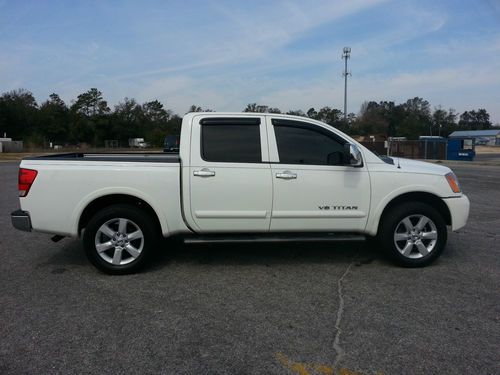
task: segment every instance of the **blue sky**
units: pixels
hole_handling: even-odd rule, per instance
[[[240,111],[251,101],[285,110],[327,106],[343,109],[343,88],[341,51],[344,46],[351,46],[348,111],[357,113],[362,102],[368,100],[391,100],[400,102],[417,95],[426,99],[435,107],[453,108],[460,112],[483,107],[490,112],[493,122],[500,122],[500,0],[454,1],[393,1],[375,0],[325,1],[206,1],[0,1],[0,92],[22,88],[30,89],[40,103],[55,91],[68,103],[78,95],[92,87],[100,89],[110,104],[114,105],[127,96],[142,102],[158,98],[167,107],[183,115],[191,104],[220,111]]]

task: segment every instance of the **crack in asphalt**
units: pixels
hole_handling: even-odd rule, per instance
[[[338,290],[339,306],[337,312],[337,316],[335,325],[336,333],[333,345],[336,355],[333,366],[335,368],[337,367],[345,352],[340,344],[340,336],[342,331],[340,327],[344,310],[343,281],[348,274],[354,263],[354,257],[353,259],[337,282]]]

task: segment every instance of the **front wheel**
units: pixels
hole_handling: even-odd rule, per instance
[[[86,254],[91,263],[102,271],[111,274],[122,274],[133,273],[143,267],[149,256],[156,246],[158,237],[155,224],[152,220],[143,210],[131,205],[113,205],[100,211],[91,219],[86,227],[83,238],[83,243]]]
[[[392,208],[382,219],[378,237],[385,252],[397,263],[403,266],[410,267],[419,267],[428,265],[440,256],[446,244],[447,238],[447,229],[446,224],[441,214],[432,207],[426,204],[418,202],[412,202]]]

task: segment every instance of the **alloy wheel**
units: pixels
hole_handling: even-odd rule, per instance
[[[394,242],[397,249],[402,255],[409,258],[416,259],[426,256],[433,251],[436,245],[438,237],[438,233],[436,225],[429,217],[419,214],[404,217],[398,224],[394,232]]]
[[[144,247],[144,237],[143,233],[137,224],[130,220],[125,218],[115,218],[107,221],[99,227],[96,233],[95,240],[95,247],[100,257],[108,263],[114,265],[125,265],[131,263],[139,257]]]

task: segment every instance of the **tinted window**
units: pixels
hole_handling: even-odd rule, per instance
[[[216,162],[260,163],[262,159],[261,157],[260,128],[258,124],[249,124],[227,123],[221,124],[211,123],[202,125],[202,158],[207,161]]]
[[[280,163],[291,164],[330,165],[343,165],[343,155],[344,149],[342,140],[338,140],[321,128],[316,129],[312,126],[306,125],[302,126],[292,125],[276,125],[275,123],[274,127],[279,155]]]

